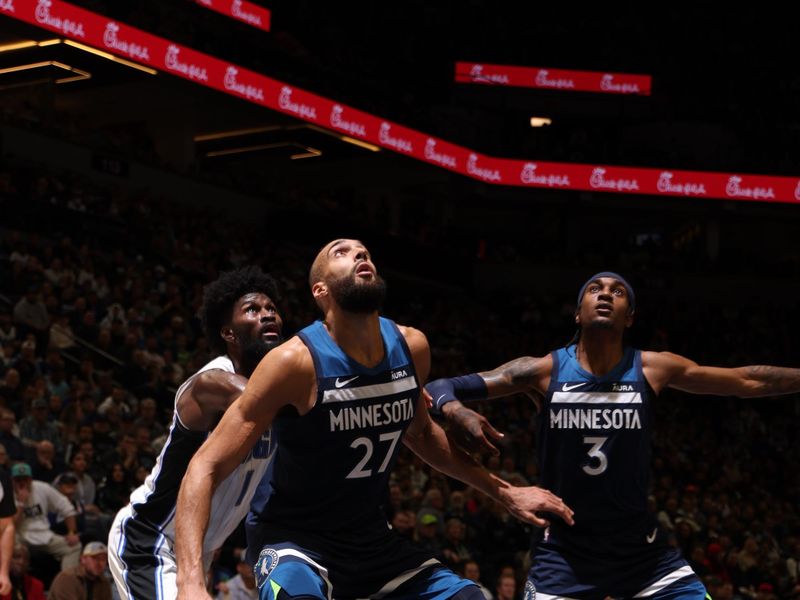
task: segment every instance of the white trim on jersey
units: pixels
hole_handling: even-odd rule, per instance
[[[637,392],[569,392],[558,391],[553,392],[550,404],[642,404],[641,393]]]
[[[324,390],[322,403],[340,402],[386,396],[403,392],[413,389],[417,386],[416,377],[412,376],[385,383],[369,385],[352,388],[336,389]]]
[[[558,596],[542,593],[537,591],[535,595],[536,600],[577,600],[572,598],[563,596]]]
[[[402,573],[383,586],[379,591],[369,597],[372,599],[378,600],[393,592],[404,583],[416,575],[423,570],[427,568],[441,563],[435,559],[429,559],[417,567],[406,571]]]
[[[694,572],[690,566],[686,565],[670,573],[652,584],[634,596],[634,598],[645,598],[651,596],[677,581],[683,578],[694,574]]]

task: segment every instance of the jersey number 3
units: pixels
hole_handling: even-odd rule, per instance
[[[594,476],[602,474],[608,468],[608,460],[607,455],[602,451],[602,447],[608,437],[598,437],[584,436],[583,443],[592,445],[588,452],[590,458],[590,462],[582,467],[583,471],[589,475]]]
[[[365,437],[359,437],[352,442],[350,446],[352,448],[365,447],[365,454],[348,475],[345,477],[349,479],[371,477],[373,470],[365,467],[370,461],[374,452],[374,445],[372,439]],[[402,431],[394,431],[380,434],[379,439],[380,442],[390,442],[385,456],[378,470],[378,474],[386,471],[398,441],[401,435]]]

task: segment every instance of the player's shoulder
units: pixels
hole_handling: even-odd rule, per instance
[[[398,324],[397,326],[400,333],[404,338],[409,347],[409,349],[413,351],[418,350],[427,349],[429,346],[427,338],[422,331],[413,327]]]
[[[306,345],[298,336],[294,336],[279,346],[268,353],[261,363],[286,368],[313,368],[313,359],[310,350]]]
[[[669,368],[674,368],[679,367],[691,361],[683,356],[671,352],[663,351],[648,351],[642,350],[641,355],[642,367]]]

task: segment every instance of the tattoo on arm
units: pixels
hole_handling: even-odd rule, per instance
[[[759,384],[759,394],[764,395],[771,395],[786,394],[800,392],[800,369],[796,369],[763,365],[745,367],[748,379],[755,381]]]
[[[480,374],[489,386],[492,384],[517,387],[530,387],[534,385],[539,375],[537,367],[538,363],[538,359],[530,357],[520,357],[509,362],[491,371]]]

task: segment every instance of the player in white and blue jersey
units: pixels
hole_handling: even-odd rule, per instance
[[[546,511],[571,521],[571,512],[557,497],[537,487],[515,488],[491,474],[452,444],[441,428],[431,420],[420,392],[429,370],[430,351],[423,333],[378,316],[386,288],[362,243],[341,238],[326,245],[319,253],[310,271],[311,290],[324,317],[266,356],[253,374],[242,396],[230,407],[204,447],[193,458],[181,488],[178,504],[176,539],[179,597],[186,600],[207,600],[200,551],[208,521],[209,497],[216,486],[239,462],[262,432],[273,423],[280,441],[271,478],[272,492],[248,541],[263,545],[255,570],[261,600],[309,599],[484,600],[479,588],[456,574],[391,530],[380,507],[387,494],[388,478],[402,443],[439,470],[468,483],[501,502],[515,517],[541,523],[535,511]]]
[[[129,504],[118,512],[109,535],[109,565],[120,597],[126,600],[174,600],[177,596],[174,546],[175,508],[180,484],[190,460],[229,405],[244,389],[249,374],[267,352],[281,343],[282,322],[274,301],[277,297],[277,288],[273,279],[254,266],[225,273],[205,289],[200,315],[211,347],[221,353],[183,383],[176,393],[174,415],[168,438],[152,471],[143,484],[132,493]],[[217,488],[213,497],[212,524],[202,550],[204,566],[208,567],[213,554],[244,518],[257,484],[261,480],[273,457],[275,446],[270,430],[265,430],[253,448],[232,473]]]
[[[758,397],[800,392],[800,370],[765,366],[722,368],[701,366],[681,356],[664,352],[647,352],[624,346],[624,332],[634,323],[635,293],[622,276],[604,271],[591,277],[580,290],[575,318],[579,330],[575,342],[542,358],[522,357],[487,372],[431,382],[426,387],[438,409],[473,442],[492,448],[490,438],[498,435],[486,419],[462,405],[460,401],[501,397],[520,392],[538,396],[537,452],[542,485],[557,494],[575,511],[575,526],[567,527],[556,521],[536,536],[525,600],[619,598],[704,599],[707,591],[689,565],[666,541],[646,509],[650,472],[650,439],[653,428],[653,403],[664,388],[671,387],[692,393]]]

